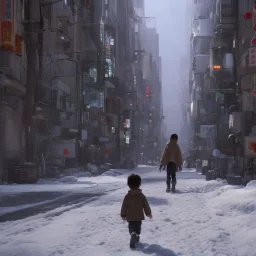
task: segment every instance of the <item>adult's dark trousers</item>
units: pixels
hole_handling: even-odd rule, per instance
[[[176,177],[177,165],[173,162],[169,162],[169,164],[167,166],[167,176],[166,183],[168,188],[170,188],[171,181],[173,185],[175,185],[177,181],[176,182]]]

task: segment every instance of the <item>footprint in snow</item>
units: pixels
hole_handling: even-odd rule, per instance
[[[165,218],[164,221],[167,222],[171,222],[171,219],[169,218]]]

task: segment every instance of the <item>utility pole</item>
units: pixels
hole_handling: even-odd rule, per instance
[[[0,185],[4,180],[4,144],[5,124],[4,107],[4,89],[0,87]]]
[[[38,39],[38,35],[37,31],[39,30],[40,26],[39,0],[24,0],[24,16],[25,40],[27,59],[27,82],[26,86],[25,109],[25,123],[26,135],[25,133],[26,139],[26,161],[33,162],[34,158],[34,150],[33,121],[32,116],[33,118],[33,112],[35,96],[35,90],[37,86],[38,82],[38,62],[37,53]]]

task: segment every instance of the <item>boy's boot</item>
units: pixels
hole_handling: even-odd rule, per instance
[[[133,249],[135,248],[137,241],[137,236],[135,232],[133,232],[131,233],[130,244],[130,248]]]
[[[175,189],[176,181],[172,181],[172,192],[175,193]]]

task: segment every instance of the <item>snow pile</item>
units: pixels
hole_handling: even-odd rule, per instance
[[[69,168],[64,170],[63,174],[66,176],[77,176],[74,174],[79,173],[84,171],[82,167],[76,167],[74,168]]]
[[[196,193],[206,193],[215,191],[221,187],[226,184],[226,181],[220,179],[218,180],[214,180],[202,183],[202,186],[198,186],[198,182],[190,184],[192,185],[192,187],[191,192]]]
[[[38,184],[47,185],[55,184],[70,183],[74,183],[78,182],[78,178],[85,178],[93,176],[88,172],[77,172],[79,173],[75,173],[72,175],[62,176],[61,178],[57,179],[56,178],[52,179],[39,179],[37,183]]]
[[[215,196],[212,201],[212,203],[216,206],[217,210],[222,212],[222,214],[229,215],[230,215],[252,214],[256,215],[256,183],[255,181],[251,181],[247,186],[243,188],[240,186],[231,186],[227,185],[221,188],[217,191],[216,190]]]
[[[256,189],[256,180],[253,180],[251,181],[247,184],[246,189]]]
[[[59,182],[66,183],[74,183],[78,182],[78,178],[74,176],[65,176],[61,178],[60,177]]]
[[[86,177],[90,177],[93,175],[89,172],[87,171],[85,172],[79,172],[74,174],[75,177],[82,178]]]
[[[65,170],[64,173],[65,176],[74,176],[79,178],[82,177],[91,177],[93,173],[94,174],[97,174],[98,170],[97,171],[97,166],[90,164],[88,164],[87,167],[87,171],[85,171],[83,167],[71,168]]]
[[[98,174],[98,170],[97,166],[90,163],[88,163],[87,166],[87,170],[92,174]]]
[[[128,189],[124,184],[126,176],[114,177],[105,176],[86,178],[104,182],[112,182],[111,189],[120,180],[120,189],[98,197],[97,199],[75,207],[61,214],[56,214],[57,210],[18,221],[0,223],[0,256],[18,256],[55,256],[59,255],[66,256],[80,256],[84,255],[101,256],[141,256],[145,255],[160,256],[222,256],[226,255],[239,256],[255,256],[256,248],[255,238],[256,232],[255,212],[251,212],[256,196],[256,189],[255,182],[251,182],[246,188],[228,186],[222,180],[207,182],[201,178],[197,173],[185,172],[178,173],[177,194],[165,193],[165,173],[159,173],[157,169],[150,171],[142,168],[135,171],[142,175],[142,190],[147,197],[153,213],[153,219],[144,221],[142,227],[141,241],[135,251],[129,250],[129,235],[127,223],[122,221],[119,215],[122,201]],[[111,170],[115,174],[122,172],[119,170]],[[62,186],[73,186],[66,184]]]
[[[46,184],[44,185],[49,184],[54,184],[59,183],[59,180],[55,178],[51,179],[39,179],[37,182],[37,184]]]
[[[113,169],[109,169],[111,170],[107,171],[100,176],[109,176],[116,177],[124,174],[125,171],[123,170]]]

